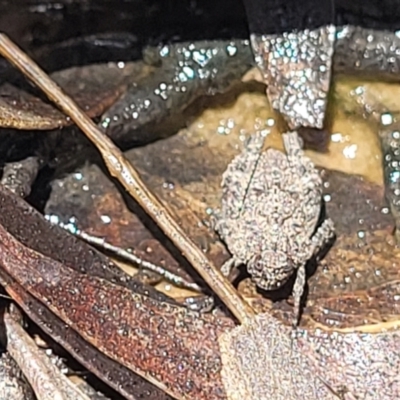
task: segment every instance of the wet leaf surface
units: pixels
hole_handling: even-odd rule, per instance
[[[219,362],[219,354],[214,342],[217,335],[233,323],[223,316],[218,323],[211,317],[197,317],[173,305],[174,301],[129,278],[104,256],[49,224],[22,201],[0,189],[0,223],[3,227],[0,243],[0,256],[9,270],[0,270],[0,280],[29,316],[77,358],[80,362],[130,399],[169,399],[168,395],[147,383],[127,368],[155,371],[150,379],[160,379],[178,393],[201,388],[200,398],[209,390],[219,394],[222,386],[216,369],[211,371],[207,382],[183,378],[177,383],[160,365],[172,365],[184,374],[199,370],[195,340],[202,340],[205,351],[199,357],[211,356],[211,364]],[[328,116],[330,130],[324,137],[309,135],[309,148],[323,149],[322,153],[308,152],[315,162],[324,169],[327,185],[325,189],[326,213],[336,222],[337,240],[317,269],[310,263],[309,287],[303,321],[306,332],[300,333],[296,350],[309,359],[310,377],[322,376],[339,392],[352,392],[342,398],[399,398],[398,359],[399,274],[398,269],[399,250],[392,237],[394,225],[383,199],[380,147],[373,126],[362,120],[351,101],[344,107],[340,102],[351,92],[343,85],[345,94],[340,93]],[[281,147],[277,133],[278,122],[265,100],[263,87],[248,83],[235,92],[206,101],[206,111],[174,137],[127,152],[151,188],[175,214],[183,227],[216,264],[221,265],[229,256],[224,246],[208,226],[211,212],[219,206],[221,174],[232,157],[240,151],[247,136],[256,129],[272,129],[267,145]],[[169,247],[145,219],[134,215],[135,205],[122,196],[95,166],[90,165],[55,183],[52,197],[46,209],[48,215],[106,238],[114,244],[134,248],[138,255],[177,271],[190,280],[193,272],[169,252]],[[125,91],[129,78],[114,65],[112,73],[99,66],[71,69],[54,75],[59,82],[92,117],[99,116]],[[0,125],[22,129],[51,129],[68,125],[69,121],[53,107],[39,98],[4,84],[0,89]],[[267,310],[276,317],[277,334],[290,338],[290,328],[284,325],[291,319],[291,301],[286,299],[285,290],[273,301],[242,279],[239,287],[259,310]],[[129,325],[123,320],[114,339],[109,336],[115,327],[107,314],[111,310],[119,314],[127,312],[129,318],[138,318]],[[183,326],[171,328],[164,335],[148,334],[148,326],[155,326],[160,315],[172,326],[181,322]],[[267,336],[273,346],[276,339],[270,318],[261,331],[261,341]],[[380,95],[392,94],[384,102],[397,104],[397,96],[385,86],[371,84]],[[127,24],[124,12],[117,18],[102,18],[102,25]],[[54,29],[65,40],[65,32],[50,19],[45,25]],[[356,176],[335,172],[328,168],[364,175],[375,185]],[[274,362],[290,360],[291,354],[275,354]],[[116,311],[111,309],[117,303],[123,305]],[[280,372],[277,363],[270,370]],[[132,365],[139,350],[138,364]],[[156,138],[158,133],[149,132],[149,137]],[[105,305],[108,310],[98,308],[99,304]],[[152,366],[146,358],[154,358]],[[71,24],[73,32],[79,25]],[[304,373],[301,367],[298,376]]]
[[[376,324],[399,321],[400,311],[400,281],[399,276],[400,250],[396,245],[395,240],[392,235],[384,231],[366,232],[366,238],[360,239],[358,235],[348,235],[340,237],[332,250],[322,263],[319,272],[310,281],[310,296],[305,313],[310,315],[311,319],[317,322],[333,328],[348,328],[361,327],[366,324]]]
[[[91,118],[101,115],[107,108],[111,106],[126,89],[128,84],[141,79],[151,71],[151,67],[144,66],[141,62],[124,63],[122,68],[118,63],[113,63],[71,68],[54,73],[50,76],[64,89]],[[70,125],[71,121],[55,107],[36,96],[9,84],[6,83],[0,86],[0,126],[6,128],[13,128],[25,130],[50,130]]]
[[[397,295],[397,250],[391,238],[394,223],[383,200],[383,187],[359,177],[325,169],[324,178],[327,183],[324,194],[327,215],[334,220],[337,227],[337,241],[309,280],[309,289],[303,322],[312,339],[321,340],[316,328],[357,330],[368,330],[376,340],[374,349],[378,355],[380,343],[387,343],[390,349],[394,349],[393,336],[375,335],[383,327],[394,327],[398,318]],[[139,170],[149,186],[173,212],[186,231],[217,265],[221,265],[229,256],[224,246],[209,227],[210,215],[219,205],[221,175],[232,158],[241,150],[248,135],[256,129],[271,130],[266,145],[281,148],[276,119],[261,95],[263,89],[251,82],[243,85],[240,89],[212,99],[207,110],[178,135],[126,152],[132,162]],[[191,274],[190,269],[185,270],[161,245],[146,221],[133,215],[129,210],[138,210],[127,198],[123,199],[115,188],[95,166],[88,166],[55,183],[52,197],[46,208],[48,216],[54,216],[65,223],[70,223],[124,247],[133,247],[145,258],[179,268],[187,274]],[[100,338],[102,351],[125,367],[147,371],[153,368],[140,359],[134,367],[124,349],[129,348],[130,330],[126,336],[112,342],[98,327],[98,318],[102,318],[108,328],[110,321],[98,314],[89,321],[76,319],[61,303],[65,292],[56,292],[50,279],[45,283],[31,282],[35,275],[30,271],[28,280],[10,276],[11,269],[3,280],[8,280],[13,296],[22,303],[29,301],[20,286],[29,285],[32,294],[50,299],[53,313],[62,321],[67,321],[91,343]],[[0,217],[0,221],[20,243],[12,242],[17,246],[24,245],[56,260],[71,268],[77,265],[85,265],[74,248],[86,247],[76,241],[62,248],[57,242],[58,229],[49,228],[45,221],[37,229],[37,222],[14,226],[11,212]],[[113,273],[104,277],[98,270],[93,277],[78,274],[83,270],[63,268],[67,293],[78,288],[89,304],[106,303],[111,289],[129,315],[137,311],[144,320],[157,302],[140,297],[140,307],[133,311],[127,300],[128,293]],[[267,310],[286,324],[291,318],[291,301],[286,299],[285,290],[272,302],[270,298],[241,283],[239,287],[259,310]],[[182,319],[192,333],[201,317],[194,318],[186,310],[176,314],[172,305],[163,305],[160,312],[173,314],[176,322]],[[161,338],[156,335],[144,345],[143,338],[133,343],[148,357],[154,357],[156,364],[162,356],[152,346]],[[158,370],[158,363],[154,368],[156,377],[178,393],[190,390],[176,384],[170,376]],[[208,326],[214,332],[211,340],[233,322],[221,316],[219,324],[214,320]],[[57,233],[55,238],[46,237],[41,245],[38,234],[28,234],[30,224],[37,233],[47,230]],[[333,166],[333,162],[309,151],[309,155],[322,167]],[[214,386],[204,386],[201,396],[208,390],[219,392],[221,385],[216,367]],[[308,342],[302,347],[315,359],[315,347]],[[336,349],[330,337],[322,345]],[[211,352],[219,361],[218,350],[210,345]],[[32,251],[23,246],[26,256],[32,257]],[[61,256],[50,253],[48,240],[53,251],[60,251]],[[364,341],[356,332],[351,340]],[[65,248],[75,254],[72,258],[65,255]],[[40,312],[31,317],[40,321]],[[328,157],[332,151],[332,141],[328,147]],[[9,201],[9,211],[16,205]],[[184,349],[180,356],[186,357],[188,353]],[[177,330],[174,340],[183,332]],[[138,289],[125,284],[136,293]],[[87,274],[93,274],[92,269],[88,267]],[[377,181],[376,176],[372,174],[372,181]],[[23,236],[33,236],[29,241]]]
[[[394,223],[384,200],[384,190],[382,184],[373,183],[361,177],[323,168],[325,212],[335,222],[337,240],[317,269],[311,261],[309,285],[304,322],[311,329],[318,322],[328,326],[345,327],[395,319],[399,313],[392,297],[396,293],[397,265],[387,268],[397,251],[391,240]],[[229,256],[225,247],[209,226],[211,212],[219,207],[221,175],[232,158],[241,150],[248,135],[256,129],[270,130],[266,145],[281,148],[276,119],[263,102],[256,100],[259,88],[249,81],[240,89],[215,98],[213,104],[189,126],[176,135],[139,148],[129,150],[126,154],[141,173],[147,184],[173,212],[186,231],[217,265],[221,265]],[[80,190],[72,204],[67,199],[61,202],[63,183],[54,192],[45,212],[62,217],[63,223],[75,217],[77,225],[122,246],[146,250],[142,243],[150,243],[151,254],[142,253],[144,257],[154,262],[167,258],[167,264],[175,265],[173,260],[158,245],[156,239],[135,220],[126,208],[120,197],[111,186],[100,195],[94,195],[95,189],[91,166],[86,172],[79,171],[81,181],[72,175],[65,179],[74,181]],[[259,310],[268,309],[284,321],[290,318],[291,300],[287,298],[291,291],[291,282],[279,293],[258,293],[247,280],[238,285]],[[308,155],[320,163],[320,154],[308,150]],[[101,180],[103,188],[107,187],[106,181]],[[226,119],[227,114],[236,116],[231,119]],[[84,186],[90,189],[85,196]],[[385,310],[385,302],[392,304]],[[88,204],[84,198],[91,198]],[[256,91],[250,95],[246,91]],[[129,207],[131,202],[125,198]]]
[[[323,197],[325,201],[325,205],[326,213],[334,220],[335,224],[336,235],[340,236],[344,234],[358,233],[361,237],[364,231],[365,233],[377,230],[386,230],[388,234],[393,232],[394,222],[392,217],[389,212],[384,196],[384,190],[383,185],[373,183],[362,177],[325,169],[322,173],[324,181]]]
[[[383,200],[383,187],[368,182],[360,178],[337,172],[331,171],[325,173],[325,184],[326,214],[335,221],[338,239],[314,275],[309,281],[309,300],[304,314],[310,313],[316,321],[330,326],[343,327],[396,319],[399,315],[399,309],[393,296],[400,291],[397,282],[399,275],[399,269],[396,263],[396,249],[393,244],[387,243],[394,229],[394,223]],[[220,175],[229,159],[229,149],[212,147],[213,141],[223,139],[211,136],[208,143],[201,146],[195,146],[189,131],[163,142],[158,142],[140,151],[134,150],[129,151],[130,157],[146,178],[149,185],[175,212],[182,225],[198,244],[202,244],[206,236],[209,248],[221,249],[220,244],[205,226],[193,223],[194,217],[200,222],[207,222],[207,207],[218,207],[219,185]],[[285,312],[281,317],[285,319],[289,316],[286,300],[274,303],[273,308]],[[167,155],[163,157],[154,157],[154,154]],[[358,288],[354,282],[363,283]],[[164,185],[168,181],[172,188]],[[331,322],[330,315],[335,316]],[[231,139],[228,146],[233,144]],[[345,320],[349,314],[349,321]],[[389,263],[391,268],[387,269]]]
[[[52,193],[46,205],[45,212],[48,219],[55,219],[67,226],[75,227],[93,235],[104,238],[107,242],[126,249],[130,248],[134,254],[143,259],[149,261],[181,276],[189,281],[193,281],[192,276],[152,234],[137,215],[132,213],[127,207],[125,202],[118,189],[98,166],[93,164],[85,166],[64,178],[52,182]]]

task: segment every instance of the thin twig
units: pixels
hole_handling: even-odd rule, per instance
[[[180,276],[169,271],[162,267],[145,260],[124,249],[106,242],[104,238],[94,236],[80,230],[78,230],[73,232],[74,235],[82,239],[88,243],[113,253],[119,257],[137,265],[142,268],[156,273],[175,285],[184,288],[196,291],[201,293],[201,288],[197,284],[186,280]]]
[[[65,114],[69,116],[93,143],[100,152],[111,175],[117,178],[135,200],[164,232],[181,252],[212,289],[221,299],[241,323],[246,322],[256,314],[251,307],[240,295],[231,284],[186,234],[169,212],[146,186],[137,172],[114,143],[110,140],[76,104],[71,98],[64,94],[61,88],[4,34],[0,34],[0,54],[16,67],[48,96]]]

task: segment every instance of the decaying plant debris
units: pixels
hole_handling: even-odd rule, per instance
[[[233,343],[236,321],[229,312],[217,302],[218,309],[210,314],[195,313],[180,306],[174,298],[186,293],[171,289],[163,282],[158,285],[166,294],[139,282],[121,270],[107,257],[48,221],[57,221],[96,235],[124,248],[133,248],[137,255],[201,285],[207,295],[211,291],[132,199],[96,165],[88,163],[53,182],[53,190],[45,208],[46,219],[17,194],[28,194],[25,189],[14,194],[4,187],[0,187],[0,281],[13,301],[19,305],[26,315],[85,367],[126,398],[166,399],[171,398],[226,399],[234,380],[221,371],[227,355],[235,359],[237,348],[228,348]],[[400,393],[398,383],[394,377],[388,386],[384,376],[395,376],[397,369],[397,326],[399,318],[398,249],[392,234],[395,223],[384,201],[384,185],[369,182],[365,178],[326,169],[324,193],[326,215],[335,222],[338,238],[318,269],[309,264],[308,294],[296,343],[296,350],[310,370],[296,372],[298,388],[306,387],[316,376],[324,396],[374,395],[378,392],[382,398],[392,398]],[[277,123],[256,83],[248,82],[209,102],[211,106],[198,119],[177,134],[127,151],[125,155],[139,173],[145,184],[170,211],[180,228],[207,257],[214,264],[219,266],[230,256],[209,225],[210,215],[220,204],[220,178],[228,163],[243,148],[243,139],[255,129],[268,129],[267,145],[277,145]],[[132,75],[141,80],[149,72],[148,67],[136,62],[121,69],[117,65],[84,67],[58,73],[66,78],[55,79],[91,117],[100,116],[131,83]],[[47,131],[72,122],[36,94],[5,86],[5,93],[25,100],[3,102],[3,126]],[[290,296],[291,282],[281,291],[270,296],[257,291],[241,274],[238,290],[257,312],[269,313],[259,319],[271,323],[267,344],[280,339],[283,344],[289,340],[292,305]],[[289,381],[295,370],[278,362],[291,359],[284,352],[280,356],[265,348],[266,357],[280,357],[269,371],[273,380],[283,374]],[[346,373],[346,360],[354,355],[354,349],[361,349],[363,368],[357,369],[357,383],[353,382]],[[379,378],[371,384],[368,379],[374,370],[373,358],[392,359],[379,366]],[[86,86],[78,84],[84,76],[90,77],[96,90],[80,100]],[[352,129],[363,121],[356,113],[358,106],[349,101],[345,112],[352,112]],[[326,359],[317,355],[329,348],[333,351]],[[101,90],[95,79],[111,83]],[[309,153],[318,163],[324,155]],[[338,88],[350,91],[347,83],[339,83]],[[43,136],[48,133],[36,131],[30,134]],[[12,137],[22,132],[6,132]],[[217,341],[225,337],[225,347]],[[374,353],[364,351],[366,347],[374,349]],[[237,116],[230,122],[228,114]],[[278,396],[276,391],[267,396]]]

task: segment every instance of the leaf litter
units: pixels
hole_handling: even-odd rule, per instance
[[[230,140],[229,144],[225,135],[215,135],[216,130],[210,132],[209,137],[204,137],[205,131],[198,121],[196,126],[191,128],[200,133],[200,138],[194,137],[191,129],[182,132],[176,136],[145,147],[141,157],[137,149],[129,152],[135,159],[135,164],[151,188],[170,206],[177,217],[198,243],[207,248],[209,242],[215,247],[221,249],[220,253],[224,252],[223,247],[207,228],[207,223],[210,210],[218,204],[218,177],[229,160],[231,155],[236,154],[242,143],[243,132],[238,133],[236,143],[232,139],[233,135],[229,131]],[[365,264],[373,258],[376,266],[372,265],[371,272],[379,270],[378,277],[378,281],[358,279],[356,267],[354,272],[357,279],[349,280],[345,273],[350,267],[348,262],[349,258],[343,257],[344,262],[339,268],[344,268],[343,279],[352,295],[358,284],[354,286],[354,282],[362,282],[367,285],[358,289],[364,292],[373,285],[382,286],[379,296],[383,295],[379,306],[383,305],[383,310],[372,316],[372,319],[363,320],[368,313],[362,314],[359,319],[360,309],[360,304],[354,303],[358,306],[352,314],[357,318],[353,320],[341,319],[341,314],[345,314],[342,310],[338,312],[339,326],[336,321],[333,326],[353,331],[355,326],[358,326],[358,331],[369,330],[370,336],[379,343],[384,334],[377,334],[381,327],[396,327],[397,316],[396,306],[391,310],[385,309],[386,295],[393,296],[389,299],[395,298],[397,290],[395,285],[388,289],[381,283],[391,279],[395,279],[396,275],[383,274],[383,281],[379,281],[382,272],[387,270],[379,265],[384,264],[388,268],[392,258],[388,257],[386,263],[379,253],[396,254],[396,246],[391,239],[391,230],[394,225],[387,213],[385,203],[377,201],[370,201],[374,193],[382,193],[382,187],[376,192],[379,188],[360,178],[356,186],[355,197],[347,195],[344,199],[331,200],[336,193],[336,187],[332,182],[339,174],[332,172],[327,180],[330,184],[326,199],[332,198],[327,202],[327,214],[334,220],[336,225],[341,222],[344,233],[325,260],[327,261],[336,248],[339,255],[343,254],[342,247],[346,250],[347,254],[357,258],[366,251],[367,257],[364,262],[360,261],[359,270],[365,269]],[[366,218],[353,218],[355,228],[349,230],[352,232],[346,234],[346,221],[342,214],[344,209],[351,214],[348,204],[348,200],[353,198],[358,199],[361,194],[365,194],[364,213],[370,208],[374,221],[365,223]],[[325,311],[315,306],[315,317],[312,316],[312,310],[308,312],[311,318],[306,315],[305,326],[308,332],[312,332],[322,327],[328,331],[327,337],[333,336],[332,323],[329,319],[317,320]],[[330,288],[336,290],[335,295],[337,299],[336,304],[341,304],[343,295],[340,291],[340,278],[335,282],[328,278]],[[322,274],[335,276],[328,264],[325,269],[320,267],[309,282],[310,288],[319,286],[313,286],[312,281]],[[286,320],[284,309],[279,311],[279,304],[285,304],[285,300],[280,302],[269,303],[269,309],[276,309],[275,315],[282,320]],[[340,181],[339,187],[353,188],[352,177],[345,175],[335,179]],[[158,155],[171,154],[175,157],[164,157],[163,165],[157,165],[157,162],[163,161],[161,157],[154,160],[150,157],[151,153]],[[327,342],[316,340],[307,345],[304,349],[319,343],[324,346],[333,346],[329,338]],[[185,219],[182,209],[182,205],[195,209],[189,213],[191,219]],[[336,206],[339,212],[336,216],[330,213],[329,209],[330,205]],[[210,151],[208,157],[198,149],[200,147]],[[226,121],[222,124],[226,129],[234,131]],[[200,232],[208,232],[206,241],[201,237]],[[310,291],[310,306],[313,307],[312,298],[315,294]],[[221,148],[215,148],[215,141],[221,141]],[[362,303],[361,307],[369,308],[372,303]],[[337,262],[337,257],[332,257],[332,266]],[[376,232],[368,232],[369,227],[375,228]],[[350,337],[360,337],[357,331]],[[346,346],[347,351],[351,353],[351,347]],[[260,295],[256,295],[258,300],[263,299]],[[332,378],[336,386],[341,386]],[[329,298],[327,304],[333,304]],[[360,323],[364,324],[365,328],[360,327]],[[273,133],[270,140],[274,142]],[[348,335],[347,330],[341,333]],[[375,327],[371,330],[371,322]],[[206,159],[209,164],[203,164]],[[174,176],[174,181],[168,178]],[[371,295],[377,295],[373,290]],[[346,382],[346,376],[341,380]],[[379,256],[374,258],[370,254]],[[391,333],[386,335],[390,339]],[[389,351],[393,348],[388,345]],[[166,166],[170,168],[163,171]],[[197,225],[192,223],[197,220]],[[263,121],[269,121],[268,117]],[[334,311],[327,315],[333,315]],[[181,170],[184,164],[185,169]],[[366,239],[367,244],[363,245]],[[388,319],[388,315],[393,317]],[[377,351],[381,351],[378,346]],[[258,120],[258,129],[260,124]]]

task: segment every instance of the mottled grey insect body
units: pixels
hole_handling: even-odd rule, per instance
[[[265,290],[279,289],[296,270],[297,275],[293,291],[295,303],[295,323],[297,323],[305,281],[305,265],[333,235],[333,223],[328,218],[317,228],[322,203],[322,180],[318,171],[310,160],[303,153],[300,140],[296,131],[282,135],[287,154],[271,148],[262,153],[264,139],[261,134],[253,135],[244,151],[232,160],[223,176],[222,183],[223,194],[221,211],[217,217],[216,229],[234,257],[221,267],[224,274],[228,276],[233,267],[244,264],[256,285]]]

